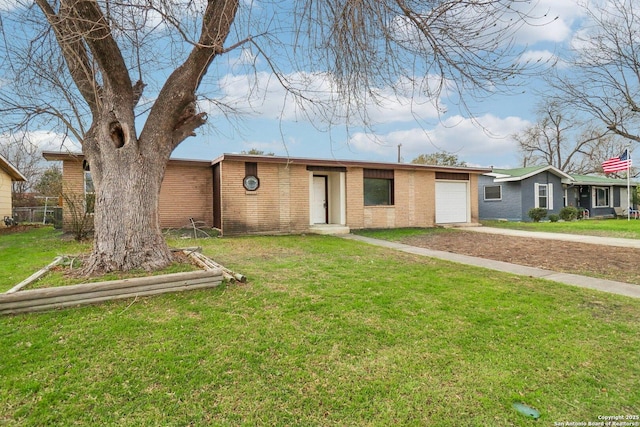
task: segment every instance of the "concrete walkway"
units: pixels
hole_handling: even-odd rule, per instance
[[[400,243],[376,239],[351,234],[337,235],[346,239],[359,241],[408,253],[435,258],[509,273],[519,275],[545,279],[569,285],[592,289],[636,298],[640,298],[640,285],[637,285],[590,277],[556,272],[544,269],[525,266],[487,259],[411,246]],[[521,236],[526,237],[544,238],[564,240],[549,235],[556,233],[528,232],[524,231],[520,234],[503,233],[517,230],[506,230],[494,228],[495,233]],[[610,245],[619,246],[611,244],[621,240],[625,241],[630,239],[613,239],[588,236],[574,236],[597,240],[584,241],[584,243],[605,244],[600,242],[600,239],[608,241]],[[473,231],[486,230],[490,227],[474,227]],[[573,235],[563,234],[559,236],[568,236],[573,237]],[[472,230],[471,227],[464,230]],[[545,238],[539,235],[546,235]]]
[[[463,230],[470,231],[489,234],[498,234],[519,237],[533,238],[555,240],[560,240],[570,242],[584,243],[609,246],[632,248],[636,248],[640,249],[640,239],[635,239],[604,237],[561,233],[541,232],[537,232],[521,230],[506,229],[480,226],[481,227],[468,227]]]

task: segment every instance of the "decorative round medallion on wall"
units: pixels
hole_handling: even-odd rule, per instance
[[[244,178],[243,183],[244,188],[249,191],[254,191],[258,189],[259,187],[259,179],[253,175],[249,175]]]

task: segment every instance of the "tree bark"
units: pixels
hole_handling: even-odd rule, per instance
[[[173,261],[173,256],[167,245],[161,232],[158,209],[159,195],[167,160],[155,153],[133,153],[136,144],[131,144],[114,151],[107,156],[92,150],[93,144],[84,144],[85,157],[89,162],[95,189],[94,246],[90,258],[83,268],[85,275],[135,269],[153,270],[165,267]]]

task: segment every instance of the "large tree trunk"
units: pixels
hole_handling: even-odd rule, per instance
[[[84,268],[86,274],[137,269],[155,270],[168,265],[173,258],[161,233],[158,211],[160,189],[166,166],[172,151],[206,122],[206,114],[196,112],[196,91],[208,67],[216,56],[225,52],[224,45],[239,6],[239,0],[208,0],[202,18],[201,34],[188,56],[168,77],[149,112],[143,128],[139,135],[136,131],[136,108],[145,86],[141,80],[133,84],[127,64],[114,34],[118,32],[108,13],[110,2],[99,2],[95,0],[35,0],[51,25],[77,89],[87,103],[92,115],[91,127],[82,137],[83,152],[91,170],[96,195],[94,221],[95,236],[93,252]]]
[[[173,261],[172,254],[165,241],[160,228],[158,207],[160,189],[168,156],[163,156],[156,152],[133,152],[138,144],[128,144],[121,148],[110,150],[92,150],[93,144],[85,144],[85,158],[88,160],[96,192],[94,220],[95,237],[93,250],[88,261],[83,269],[85,274],[92,274],[135,269],[155,270],[165,267]]]

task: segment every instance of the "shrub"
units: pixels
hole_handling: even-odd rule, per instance
[[[86,195],[71,191],[66,191],[63,195],[65,207],[68,211],[68,224],[67,226],[72,233],[76,241],[81,241],[87,238],[89,234],[93,231],[93,211],[95,200],[95,195],[91,194]]]
[[[532,220],[534,222],[540,222],[547,214],[547,210],[543,208],[533,208],[528,211],[528,215]]]
[[[567,206],[565,207],[564,207],[560,210],[559,215],[560,219],[561,219],[565,221],[572,221],[578,218],[578,209],[572,206]]]
[[[557,214],[552,214],[548,216],[550,217],[549,218],[550,222],[558,222],[560,218],[561,217]]]

